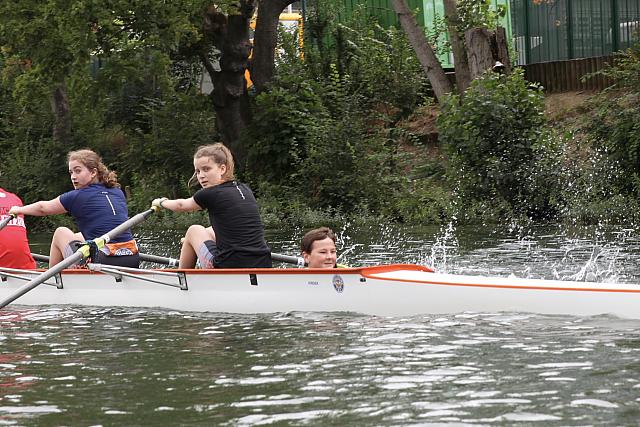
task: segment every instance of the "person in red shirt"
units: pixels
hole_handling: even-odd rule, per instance
[[[27,237],[27,232],[24,221],[23,215],[19,215],[8,223],[0,232],[0,267],[4,267],[20,269],[36,269],[36,263],[31,255]],[[11,207],[14,206],[22,206],[23,204],[20,198],[14,194],[7,191],[0,187],[0,221],[6,218]]]

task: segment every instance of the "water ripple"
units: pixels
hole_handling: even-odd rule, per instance
[[[546,316],[523,313],[464,313],[448,315],[387,318],[336,313],[295,313],[264,315],[241,315],[110,308],[46,307],[35,309],[17,306],[0,313],[0,424],[31,425],[118,425],[163,424],[243,426],[248,425],[500,426],[509,425],[636,425],[640,407],[637,395],[640,386],[640,321],[603,317]],[[553,278],[579,277],[632,282],[639,278],[640,240],[635,230],[603,238],[601,234],[516,229],[482,236],[472,230],[446,229],[373,229],[361,236],[346,227],[340,240],[350,249],[344,260],[355,265],[374,259],[391,257],[393,262],[430,261],[451,272]]]

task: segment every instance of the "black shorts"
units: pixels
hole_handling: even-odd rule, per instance
[[[198,255],[202,268],[271,268],[272,264],[271,255],[262,251],[255,253],[247,251],[236,251],[222,259],[215,242],[211,240],[206,240],[200,250]]]
[[[109,265],[124,267],[135,268],[139,268],[140,261],[139,254],[119,256],[108,256],[103,252],[97,251],[95,259],[91,259],[91,263],[95,263]],[[69,243],[69,248],[73,254],[77,249],[83,245],[83,242],[77,241],[79,240],[75,240]]]

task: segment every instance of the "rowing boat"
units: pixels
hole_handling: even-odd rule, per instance
[[[427,267],[409,264],[397,264],[345,269],[309,269],[289,268],[255,269],[181,270],[173,269],[139,270],[92,264],[89,269],[67,269],[18,299],[15,304],[34,305],[78,305],[112,307],[154,307],[184,311],[244,313],[265,313],[299,311],[330,312],[349,312],[386,316],[404,316],[424,314],[445,314],[465,312],[527,312],[549,314],[587,315],[611,314],[627,318],[640,318],[640,285],[601,283],[445,274],[436,273]],[[0,299],[12,294],[41,271],[20,270],[0,268]]]

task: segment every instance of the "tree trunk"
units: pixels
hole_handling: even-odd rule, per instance
[[[493,70],[507,73],[511,71],[511,67],[506,42],[506,37],[504,28],[499,27],[496,32],[492,32],[484,28],[473,28],[465,32],[465,38],[471,74],[471,78],[475,79],[487,70]]]
[[[205,66],[211,77],[213,88],[211,95],[216,113],[217,128],[221,136],[222,142],[229,147],[233,154],[240,171],[246,158],[246,151],[240,140],[242,133],[246,128],[251,120],[244,72],[248,68],[249,56],[251,50],[250,33],[250,23],[255,7],[255,0],[239,0],[235,5],[234,12],[226,15],[214,6],[210,6],[205,15],[205,31],[210,37],[213,44],[220,52],[219,71],[214,67],[206,57],[202,57]]]
[[[64,146],[70,146],[71,127],[70,108],[65,84],[61,82],[55,89],[52,95],[51,102],[52,111],[55,118],[55,122],[53,132],[53,136],[54,140]]]
[[[503,72],[506,74],[510,74],[512,71],[512,66],[510,61],[508,43],[507,39],[506,30],[504,27],[496,27],[495,38],[497,46],[496,48],[496,52],[498,60],[502,63],[504,67]]]
[[[277,31],[280,15],[285,8],[296,0],[261,0],[259,4],[254,36],[253,52],[250,64],[251,79],[258,94],[267,88],[272,80],[275,70],[275,52],[277,41]]]
[[[460,25],[460,19],[457,10],[457,0],[443,0],[445,14],[447,21],[448,33],[454,59],[455,76],[458,93],[463,94],[469,86],[471,81],[471,76],[467,54],[465,47],[463,35],[459,33],[458,29]]]
[[[413,15],[406,4],[405,0],[392,0],[392,5],[409,40],[430,82],[436,97],[440,103],[446,95],[451,93],[453,89],[451,84],[447,78],[442,67],[435,54],[428,42],[423,31],[418,25]]]
[[[473,80],[482,74],[487,70],[493,67],[495,63],[491,49],[491,33],[485,28],[473,28],[465,31],[465,37],[471,75]]]

